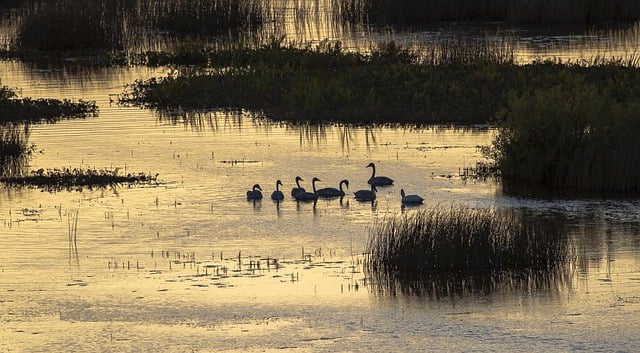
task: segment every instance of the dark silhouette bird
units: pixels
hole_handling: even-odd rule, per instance
[[[365,167],[371,167],[372,169],[372,174],[369,180],[368,179],[368,184],[370,184],[374,186],[385,186],[392,185],[394,181],[394,180],[389,178],[385,176],[375,176],[376,173],[375,164],[372,162]]]

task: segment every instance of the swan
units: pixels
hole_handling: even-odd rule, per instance
[[[375,185],[371,183],[371,189],[369,190],[359,190],[354,193],[356,200],[361,201],[372,201],[376,199],[376,192],[377,190]]]
[[[294,197],[297,201],[313,201],[317,200],[319,196],[317,193],[315,183],[321,180],[315,177],[312,180],[313,192],[308,192],[306,191],[295,194]]]
[[[295,197],[295,195],[301,192],[305,192],[306,190],[300,186],[299,182],[301,181],[305,181],[299,176],[296,176],[295,180],[296,186],[297,187],[292,188],[291,192],[291,196],[294,197]]]
[[[376,186],[383,186],[392,185],[394,180],[389,178],[385,176],[375,176],[376,171],[375,168],[375,164],[372,162],[365,167],[371,167],[372,169],[372,173],[371,177],[368,181],[368,185],[369,184]]]
[[[422,204],[424,200],[425,199],[418,195],[405,195],[405,193],[404,189],[401,189],[400,194],[401,192],[401,200],[402,204],[414,205],[421,204]]]
[[[276,189],[271,195],[271,199],[279,201],[284,199],[284,195],[282,191],[279,190],[279,186],[283,185],[281,181],[282,180],[277,180],[276,185]]]
[[[349,185],[349,183],[347,179],[340,181],[339,185],[339,189],[338,189],[331,187],[321,189],[317,190],[317,194],[321,197],[329,198],[336,197],[344,196],[346,194],[343,190],[343,183],[348,189]]]
[[[263,198],[261,191],[262,190],[259,184],[255,184],[252,189],[252,190],[247,191],[247,200],[259,200]]]

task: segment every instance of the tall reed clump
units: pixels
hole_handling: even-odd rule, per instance
[[[34,146],[28,146],[28,139],[30,132],[29,124],[17,123],[0,123],[0,178],[6,177],[10,177],[22,174],[30,156],[35,148]]]
[[[262,8],[264,1],[258,0],[140,0],[140,8],[144,10],[140,14],[140,18],[146,19],[145,22],[153,28],[183,34],[210,36],[211,35],[225,35],[241,31],[258,29],[263,24],[266,9]]]
[[[17,47],[23,50],[31,50],[57,52],[96,50],[103,51],[124,50],[123,42],[125,29],[124,20],[129,12],[129,0],[108,0],[104,1],[88,0],[60,0],[56,1],[38,0],[27,1],[23,12],[23,16],[17,37]]]
[[[566,222],[560,218],[538,218],[513,210],[479,209],[458,205],[437,207],[399,216],[392,216],[376,223],[370,231],[365,267],[371,279],[396,278],[412,281],[427,281],[456,278],[471,278],[475,276],[497,276],[508,274],[519,276],[529,273],[547,274],[561,272],[570,264],[571,252],[567,236]]]
[[[640,101],[633,92],[639,88],[637,70],[612,67],[597,67],[587,71],[580,68],[567,68],[567,72],[573,71],[572,80],[560,79],[546,88],[535,87],[524,93],[510,98],[501,114],[501,129],[493,144],[493,156],[501,173],[506,191],[515,191],[519,186],[538,187],[553,190],[599,192],[640,192],[640,120],[638,116]],[[616,81],[616,77],[627,77],[622,81]]]
[[[595,0],[591,1],[577,0],[334,0],[343,18],[348,21],[368,21],[374,23],[394,23],[399,24],[457,20],[471,20],[508,21],[512,23],[530,23],[534,24],[547,23],[587,24],[596,22],[633,21],[640,18],[640,2],[633,0]]]

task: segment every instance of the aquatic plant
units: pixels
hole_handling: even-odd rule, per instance
[[[640,101],[633,98],[633,92],[640,87],[634,81],[628,81],[622,86],[603,77],[605,71],[616,77],[619,69],[594,68],[594,70],[577,75],[570,81],[565,81],[544,89],[536,88],[519,96],[510,99],[501,114],[501,129],[493,144],[494,158],[501,173],[505,188],[509,190],[519,185],[541,187],[550,190],[636,192],[640,190],[640,123],[637,118],[640,107]],[[625,74],[637,76],[636,69]]]
[[[257,0],[140,0],[138,7],[144,9],[138,13],[139,18],[148,26],[157,30],[169,31],[177,33],[206,36],[217,35],[225,35],[231,32],[237,32],[243,30],[254,30],[260,27],[264,21],[263,17],[266,15],[264,5],[265,1]]]
[[[6,86],[0,86],[0,123],[14,122],[31,123],[37,123],[42,122],[53,123],[63,119],[78,118],[84,118],[88,116],[97,116],[98,112],[98,108],[95,101],[89,101],[79,100],[77,103],[67,99],[62,100],[46,98],[33,99],[28,97],[22,98],[18,98],[16,91]]]
[[[30,128],[28,124],[16,123],[0,123],[0,177],[19,175],[23,172],[28,160],[36,147],[32,145],[28,147],[28,139],[30,132]]]
[[[119,168],[111,169],[73,168],[64,168],[44,169],[40,168],[25,175],[17,175],[4,177],[0,177],[0,182],[10,186],[35,187],[42,188],[49,191],[72,190],[81,190],[86,187],[90,189],[97,188],[114,187],[121,184],[133,185],[136,184],[157,184],[157,175],[147,174],[144,173],[120,175]]]
[[[333,0],[344,21],[355,22],[410,24],[444,21],[507,21],[512,23],[525,24],[557,23],[568,24],[590,24],[596,22],[633,21],[640,18],[640,4],[633,0],[598,0],[592,1],[570,0]]]
[[[282,39],[275,39],[257,49],[234,49],[212,52],[209,57],[210,68],[182,73],[178,71],[168,77],[135,82],[119,97],[120,103],[141,105],[159,109],[244,109],[268,116],[277,120],[336,121],[361,123],[398,121],[406,123],[431,122],[484,122],[494,112],[501,96],[495,93],[500,76],[508,74],[513,68],[496,66],[510,60],[497,59],[495,64],[481,55],[474,59],[472,55],[442,56],[442,51],[432,54],[437,56],[419,56],[413,51],[393,43],[378,45],[369,56],[343,50],[339,44],[324,42],[317,46],[300,48],[283,44]]]
[[[11,49],[2,53],[7,57],[19,57],[37,60],[37,53],[45,52],[56,55],[62,54],[82,57],[96,53],[102,55],[135,51],[142,43],[157,42],[168,33],[179,38],[186,35],[207,37],[214,36],[228,36],[242,32],[253,31],[260,27],[269,13],[262,0],[133,0],[25,0],[12,5],[16,14],[12,20],[18,28],[16,38],[11,41]]]
[[[566,270],[570,263],[572,254],[567,237],[566,221],[558,217],[535,217],[516,210],[482,209],[459,205],[437,207],[399,216],[391,216],[375,223],[370,232],[365,263],[366,274],[375,281],[419,281],[431,283],[445,283],[479,281],[483,278],[516,277],[547,274],[553,275]]]

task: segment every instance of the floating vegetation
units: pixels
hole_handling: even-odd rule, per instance
[[[112,170],[106,169],[100,169],[56,168],[54,169],[40,169],[35,171],[31,171],[28,175],[4,177],[0,178],[0,182],[10,186],[20,186],[41,188],[48,191],[75,190],[112,187],[123,184],[132,185],[157,185],[157,175],[145,174],[144,173],[120,175],[117,168]]]
[[[496,287],[498,283],[510,278],[531,280],[535,283],[548,283],[549,278],[563,278],[568,274],[572,256],[571,248],[568,240],[566,221],[559,217],[536,217],[514,210],[482,209],[453,205],[448,207],[443,206],[385,219],[375,224],[370,233],[365,264],[366,275],[380,286],[380,291],[385,292],[392,286],[411,291],[420,289],[440,295],[454,288],[461,290],[486,290]]]

